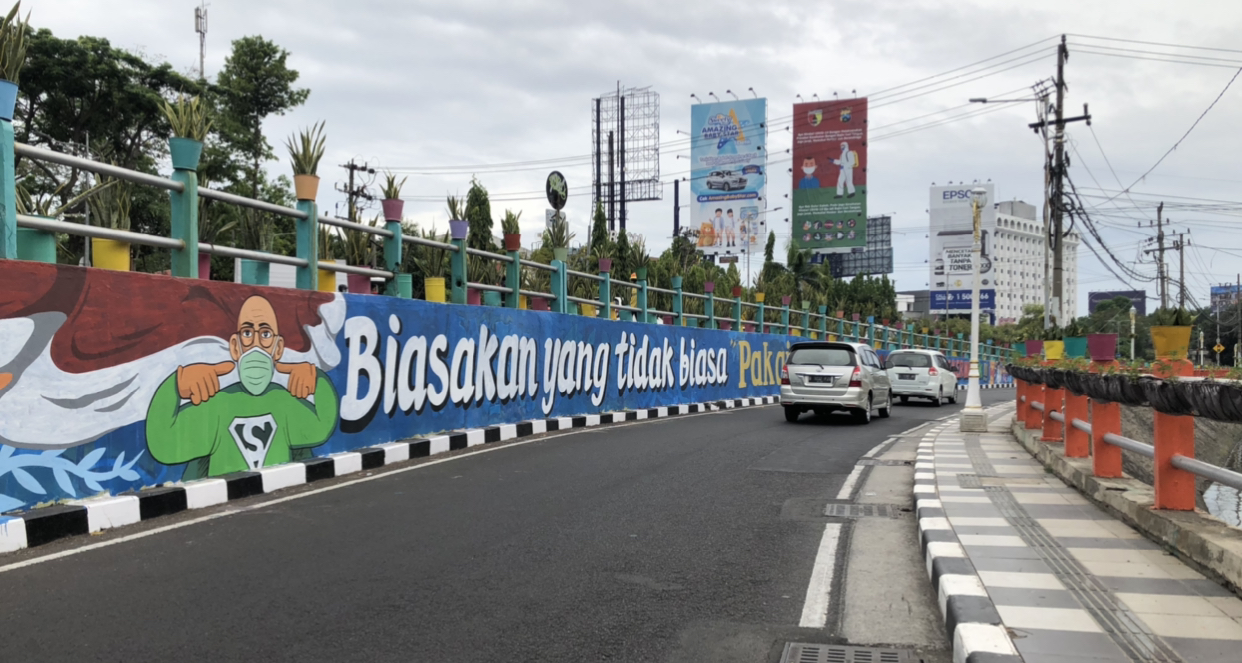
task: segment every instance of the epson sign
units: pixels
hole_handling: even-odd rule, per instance
[[[959,190],[946,190],[942,192],[942,197],[943,201],[948,202],[969,201],[971,198],[971,189],[961,189]]]

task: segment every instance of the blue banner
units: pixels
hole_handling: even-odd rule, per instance
[[[971,310],[972,290],[967,290],[932,290],[930,310]],[[988,311],[995,310],[995,289],[980,289],[980,309]]]

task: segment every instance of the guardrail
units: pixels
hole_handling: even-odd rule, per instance
[[[792,306],[792,297],[783,297],[779,306],[766,304],[762,293],[755,293],[755,302],[743,301],[740,288],[734,288],[731,297],[718,297],[711,282],[704,284],[702,293],[683,291],[680,276],[662,288],[648,282],[645,269],[638,269],[636,280],[613,279],[608,270],[595,274],[573,270],[557,259],[548,265],[522,258],[518,250],[499,254],[467,247],[462,236],[447,243],[402,233],[400,219],[386,219],[384,224],[374,226],[320,215],[315,200],[300,200],[291,208],[199,186],[194,168],[175,167],[170,178],[154,175],[16,142],[11,151],[0,149],[0,173],[12,179],[15,156],[56,164],[167,191],[171,198],[171,237],[24,215],[0,214],[0,259],[17,259],[17,244],[4,238],[17,237],[16,228],[97,238],[171,251],[171,275],[198,279],[199,255],[204,254],[292,266],[296,271],[297,288],[318,289],[320,271],[363,276],[384,281],[384,295],[411,297],[410,275],[399,273],[406,245],[443,249],[449,254],[450,272],[445,289],[448,300],[457,304],[473,303],[571,313],[570,304],[582,305],[581,311],[604,317],[646,322],[775,333],[821,339],[832,338],[867,343],[878,349],[925,348],[960,355],[968,354],[968,340],[916,332],[913,325],[891,326],[872,317],[829,315],[826,306]],[[281,255],[198,241],[198,198],[291,218],[296,222],[296,255]],[[318,260],[318,230],[324,226],[368,234],[370,241],[382,247],[382,265],[349,265]],[[499,283],[468,280],[467,257],[499,263],[505,274]],[[542,270],[551,274],[550,292],[522,288],[524,270]],[[980,359],[1001,361],[1012,351],[989,342],[980,344]],[[668,309],[650,306],[653,295],[672,303]],[[3,199],[6,188],[0,185],[0,213],[14,204]],[[618,289],[630,297],[616,297]]]
[[[1197,494],[1195,476],[1242,491],[1242,474],[1194,458],[1194,416],[1154,411],[1154,444],[1148,444],[1123,436],[1121,430],[1120,404],[1073,391],[1059,385],[1055,387],[1014,377],[1017,388],[1017,420],[1028,430],[1041,430],[1041,442],[1052,444],[1064,443],[1066,458],[1091,458],[1093,475],[1100,478],[1119,478],[1123,476],[1121,451],[1126,450],[1153,460],[1154,509],[1190,511],[1195,510]],[[1191,376],[1195,371],[1184,359],[1179,362],[1157,362],[1152,371],[1165,376]]]

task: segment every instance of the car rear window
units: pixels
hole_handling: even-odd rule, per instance
[[[855,364],[853,353],[849,349],[839,348],[802,348],[793,350],[787,362],[790,365],[852,366]]]
[[[913,353],[895,353],[888,356],[886,363],[886,368],[900,367],[923,368],[927,368],[931,367],[931,359],[928,355]]]

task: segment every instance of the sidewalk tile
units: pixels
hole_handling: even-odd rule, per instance
[[[1054,537],[1122,538],[1116,529],[1107,526],[1107,521],[1096,520],[1076,519],[1036,518],[1037,522]],[[1130,530],[1134,537],[1142,538],[1137,533]]]
[[[1067,588],[1052,573],[1011,572],[1005,571],[988,571],[976,570],[985,586],[989,588],[995,587],[1016,589],[1039,590],[1064,590]]]
[[[965,534],[958,532],[959,541],[964,545],[969,546],[993,546],[1016,547],[1028,547],[1021,537],[1017,536],[990,534]]]
[[[1239,660],[1239,646],[1237,642],[1228,640],[1220,640],[1196,639],[1180,637],[1166,637],[1165,641],[1179,654],[1183,657],[1185,663],[1219,663]]]
[[[1213,617],[1228,617],[1207,598],[1195,596],[1175,596],[1151,594],[1116,593],[1116,597],[1132,611],[1141,615],[1156,614]]]
[[[1092,574],[1105,577],[1142,578],[1164,578],[1182,580],[1199,579],[1204,577],[1185,565],[1159,565],[1152,563],[1109,562],[1082,560],[1081,564]]]
[[[1207,597],[1206,600],[1229,617],[1236,619],[1242,618],[1242,600],[1232,597]]]
[[[1022,629],[1014,633],[1014,644],[1027,662],[1063,660],[1066,652],[1071,652],[1088,660],[1112,663],[1131,662],[1106,633],[1072,632],[1036,629]]]
[[[1191,615],[1142,614],[1141,618],[1153,633],[1162,637],[1172,637],[1196,639],[1242,641],[1242,625],[1227,617],[1210,617]],[[1235,643],[1234,656],[1238,653]]]
[[[1103,630],[1087,611],[1082,609],[1046,608],[996,605],[1005,626],[1015,629],[1038,629],[1062,631],[1103,633]]]
[[[1009,527],[1010,525],[1007,519],[1000,517],[950,517],[951,524],[955,527]]]
[[[1051,575],[1053,570],[1041,559],[988,558],[981,558],[972,562],[977,572],[988,571],[1023,574],[1029,573],[1046,574]]]
[[[995,605],[1057,608],[1072,609],[1083,607],[1072,593],[1066,590],[1040,589],[1036,590],[1020,588],[988,586],[987,591]]]
[[[1018,559],[1042,559],[1041,553],[1029,547],[1024,546],[1020,547],[983,545],[966,545],[965,548],[968,556],[973,560],[977,557],[1005,558]]]

